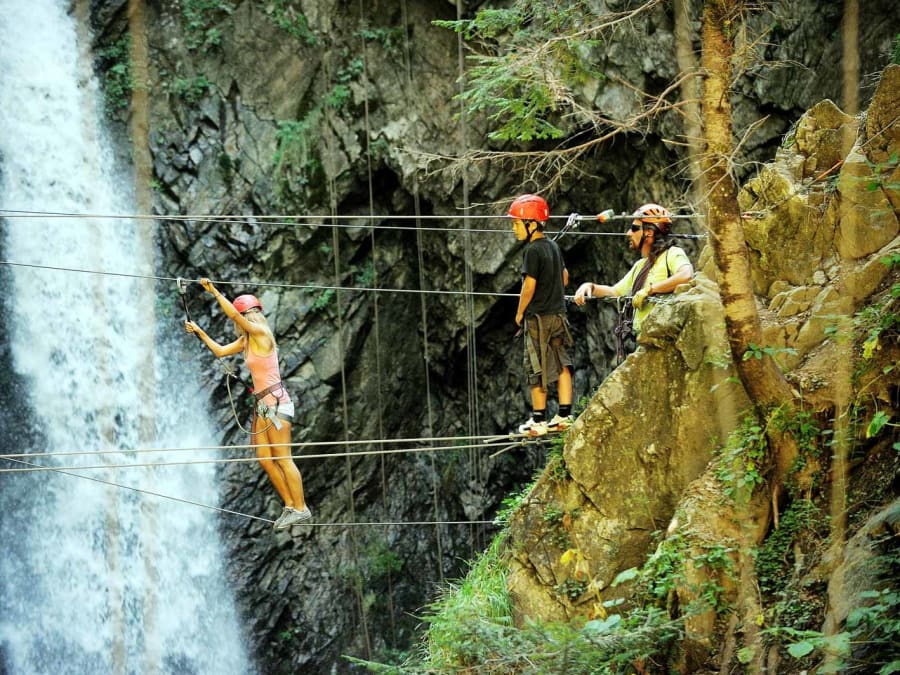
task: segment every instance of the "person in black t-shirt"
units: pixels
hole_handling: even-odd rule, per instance
[[[538,436],[568,428],[572,422],[572,363],[566,349],[573,344],[567,322],[564,289],[568,282],[568,274],[558,244],[544,236],[543,228],[550,215],[546,201],[538,195],[526,194],[514,200],[508,213],[512,220],[513,231],[517,239],[526,243],[523,255],[522,275],[523,279],[515,321],[525,331],[525,367],[531,392],[532,416],[517,429],[522,433]],[[550,420],[546,420],[547,386],[555,382],[558,390],[559,412]]]

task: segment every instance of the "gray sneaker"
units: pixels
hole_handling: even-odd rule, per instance
[[[298,510],[291,507],[285,507],[285,512],[275,524],[275,529],[285,529],[293,525],[309,519],[311,518],[311,511],[306,507],[302,510]]]
[[[284,525],[283,524],[285,519],[289,516],[291,511],[290,507],[284,506],[282,512],[276,520],[273,525],[274,529],[283,529]]]

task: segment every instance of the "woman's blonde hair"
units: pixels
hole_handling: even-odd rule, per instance
[[[252,308],[243,313],[243,315],[249,322],[257,324],[263,325],[266,329],[275,344],[275,339],[273,331],[271,329],[265,316],[259,308]],[[246,337],[247,333],[236,320],[234,323],[235,332],[238,337]]]

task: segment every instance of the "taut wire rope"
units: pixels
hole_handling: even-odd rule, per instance
[[[479,403],[477,389],[477,349],[475,331],[475,314],[473,298],[469,293],[474,291],[473,258],[471,232],[465,231],[464,235],[465,245],[465,260],[464,264],[466,293],[464,297],[466,313],[467,375],[468,410],[469,435],[479,434]],[[466,81],[464,49],[461,31],[457,33],[457,51],[460,107],[459,112],[459,124],[460,146],[463,157],[468,151],[467,114],[464,97]],[[471,450],[469,456],[473,485],[478,486],[480,492],[483,492],[480,458]],[[464,166],[461,172],[463,196],[463,212],[467,213],[469,209],[469,188],[467,167]],[[482,528],[475,528],[472,539],[473,553],[480,552],[484,547]],[[462,0],[456,0],[457,21],[461,21],[463,17]]]
[[[329,459],[400,454],[432,453],[437,450],[455,451],[467,449],[492,449],[496,447],[509,445],[511,441],[508,436],[499,436],[492,440],[488,440],[478,444],[457,444],[448,446],[373,450],[358,452],[349,451],[334,453],[324,453],[308,455],[292,454],[283,458],[296,460]],[[213,458],[151,462],[139,462],[123,464],[73,465],[61,467],[72,470],[88,470],[121,468],[122,469],[133,468],[211,464],[249,463],[261,461],[257,456],[245,457]],[[0,474],[9,473],[27,473],[38,472],[55,468],[47,465],[34,465],[33,468],[0,469]],[[26,454],[0,455],[0,460],[15,461],[19,458],[33,456]],[[517,438],[514,442],[524,444],[535,441]],[[129,454],[129,451],[122,451],[115,454]],[[53,453],[46,453],[38,456],[49,456]],[[144,452],[153,452],[153,450],[144,450]]]
[[[422,343],[428,434],[434,435],[434,421],[430,374],[429,335],[429,326],[426,294],[419,295],[420,301]],[[422,226],[423,217],[421,213],[418,173],[415,169],[412,173],[412,185],[415,219],[419,290],[426,290],[426,281],[424,255],[423,232],[427,229]],[[412,57],[409,36],[408,8],[406,0],[401,0],[401,7],[404,35],[404,61],[407,93],[413,96]],[[431,475],[432,498],[435,521],[439,520],[440,507],[438,477],[434,451],[429,456]],[[443,569],[443,545],[441,528],[438,524],[435,528],[435,542],[437,553],[438,578],[441,583],[445,581]]]
[[[508,221],[508,215],[494,213],[472,214],[470,206],[467,211],[456,214],[423,214],[419,216],[406,214],[338,214],[334,215],[308,214],[285,214],[275,215],[253,214],[111,214],[76,212],[44,211],[19,209],[0,209],[0,216],[11,218],[39,218],[44,219],[61,218],[145,220],[205,223],[324,227],[344,229],[358,229],[366,227],[389,230],[416,230],[414,226],[371,225],[331,222],[332,218],[355,221],[366,221],[443,220],[497,220]],[[435,227],[423,229],[439,232],[461,232],[469,229],[473,232],[508,234],[506,228],[494,229]],[[603,221],[632,220],[634,215],[628,213],[608,215]],[[672,219],[703,219],[703,214],[672,214]],[[574,214],[576,221],[595,221],[598,216]],[[572,215],[551,215],[549,220],[568,220]],[[745,214],[754,216],[765,211],[752,211]],[[321,222],[299,222],[314,219]]]
[[[405,289],[393,288],[380,288],[360,286],[354,286],[311,284],[293,284],[281,282],[247,281],[234,281],[211,279],[216,285],[246,287],[252,286],[259,287],[305,290],[392,293],[446,295],[465,295],[467,291]],[[200,280],[187,280],[181,277],[167,277],[142,274],[115,272],[110,271],[45,265],[4,260],[0,260],[0,265],[65,272],[129,278],[150,279],[169,282],[175,282],[179,281],[193,283]],[[499,292],[473,292],[474,295],[481,295],[489,297],[516,297],[512,294]]]
[[[365,128],[367,181],[370,216],[374,214],[374,196],[371,148],[372,140],[368,91],[369,83],[368,53],[365,26],[365,9],[363,0],[359,0],[360,37],[363,67],[364,119]],[[384,438],[383,409],[383,389],[379,310],[379,293],[375,291],[373,301],[375,348],[375,360],[377,387],[376,401],[378,434],[379,439]],[[392,571],[389,566],[386,575],[388,590],[388,608],[392,640],[392,644],[396,644],[397,640],[396,634]],[[386,517],[389,512],[385,456],[380,455],[380,469],[383,511]],[[378,261],[375,228],[369,229],[372,254],[372,284],[378,288]]]
[[[87,480],[119,489],[126,490],[210,510],[229,515],[239,516],[246,519],[259,521],[271,524],[273,520],[199,502],[153,491],[71,472],[63,468],[55,467],[46,467],[47,470],[74,478]],[[443,521],[439,523],[432,521],[398,521],[394,522],[380,521],[366,522],[355,522],[303,523],[302,527],[333,527],[404,526],[464,525],[471,526],[471,521]],[[10,460],[26,465],[31,463],[21,460]],[[480,521],[481,524],[489,524],[494,521]]]
[[[0,453],[0,459],[20,457],[69,456],[154,453],[208,450],[230,450],[245,449],[254,450],[266,445],[249,443],[247,444],[210,445],[183,447],[147,448],[127,449],[123,448],[99,450],[44,452]],[[284,444],[288,447],[304,448],[309,447],[331,446],[372,445],[380,443],[394,443],[398,444],[409,443],[433,443],[439,441],[447,443],[479,440],[483,442],[505,437],[497,434],[477,436],[412,437],[406,438],[353,440],[330,441],[303,441]],[[357,452],[353,454],[364,454],[364,452]]]
[[[344,438],[349,439],[349,419],[345,356],[342,292],[337,290],[335,296],[338,330],[337,335],[340,367],[342,415]],[[329,204],[332,222],[337,223],[337,191],[335,179],[336,165],[333,133],[332,108],[326,104],[325,109],[330,128],[325,132],[325,144],[329,159],[324,163],[327,177]],[[367,658],[371,658],[371,645],[367,622],[367,612],[363,598],[360,574],[354,575],[354,586],[360,620],[364,637]],[[356,520],[354,493],[354,484],[351,459],[348,452],[345,460],[348,506],[352,521]],[[340,249],[340,242],[337,228],[332,228],[332,253],[334,260],[334,277],[336,286],[341,284]],[[333,50],[328,50],[324,62],[324,85],[330,88],[332,81],[331,59]],[[351,529],[349,535],[354,565],[359,569],[359,548],[355,529]],[[329,98],[324,95],[323,100]]]

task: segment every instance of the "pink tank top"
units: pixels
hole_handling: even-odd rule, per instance
[[[251,375],[255,392],[260,392],[281,381],[278,363],[277,349],[273,349],[268,356],[260,356],[254,353],[248,342],[245,354],[245,361]],[[271,406],[275,404],[276,399],[281,403],[287,403],[291,400],[287,390],[283,387],[275,389],[272,393],[266,395],[263,400],[267,405]]]

